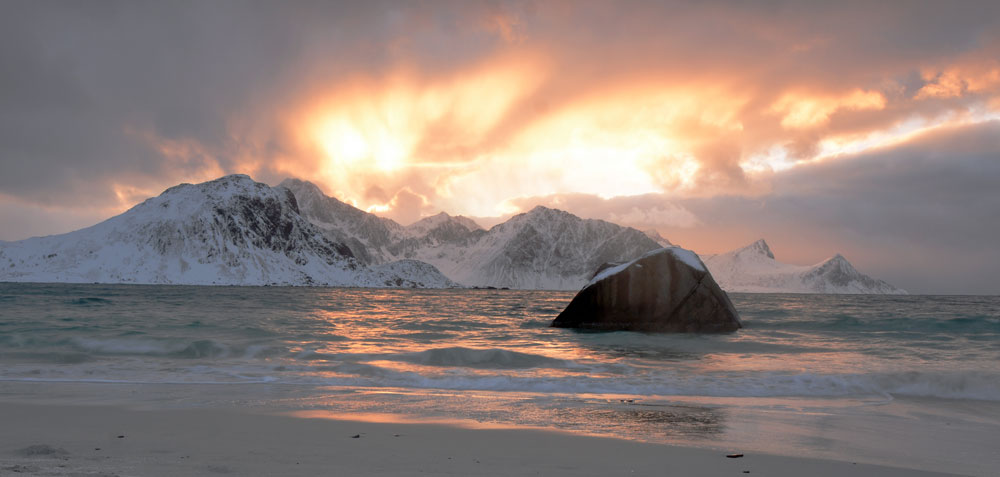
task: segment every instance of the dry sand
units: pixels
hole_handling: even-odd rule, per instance
[[[269,415],[219,410],[131,410],[123,407],[46,405],[0,403],[0,475],[147,476],[212,475],[222,474],[283,476],[288,475],[579,475],[734,476],[747,475],[782,476],[924,476],[944,474],[860,464],[748,453],[742,458],[726,458],[726,452],[668,446],[527,429],[470,429],[444,425],[365,422]]]

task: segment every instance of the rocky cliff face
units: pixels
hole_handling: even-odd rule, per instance
[[[288,190],[296,197],[301,215],[321,230],[324,236],[331,240],[346,245],[358,261],[364,264],[381,264],[395,260],[395,255],[388,251],[392,244],[398,241],[403,231],[403,227],[393,221],[370,214],[322,193],[314,184],[296,179],[287,179],[278,185]]]

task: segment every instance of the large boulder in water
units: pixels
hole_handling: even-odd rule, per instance
[[[552,323],[552,327],[578,328],[611,331],[620,330],[666,332],[696,332],[705,333],[734,331],[742,327],[737,311],[726,294],[718,285],[695,253],[678,247],[669,247],[650,252],[630,262],[601,269]]]

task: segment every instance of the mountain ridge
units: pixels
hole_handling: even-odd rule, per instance
[[[485,230],[469,218],[441,213],[424,218],[406,227],[393,222],[385,227],[385,235],[366,239],[364,231],[330,222],[318,224],[329,237],[346,237],[358,240],[346,242],[357,255],[370,257],[374,260],[412,259],[430,263],[451,279],[468,286],[505,288],[550,289],[577,289],[587,283],[594,270],[604,262],[628,260],[661,246],[643,232],[601,220],[580,218],[566,211],[538,206]],[[331,198],[336,203],[319,199],[303,201],[303,215],[307,217],[326,217],[330,212],[310,208],[337,207],[344,203]],[[319,188],[305,180],[287,179],[281,183],[297,194],[311,197]],[[351,214],[363,213],[373,215],[356,208]]]
[[[627,261],[672,244],[655,231],[641,231],[601,220],[580,218],[566,211],[538,206],[485,230],[470,218],[440,212],[405,226],[326,195],[309,181],[288,178],[275,187],[253,181],[249,176],[236,174],[199,184],[178,184],[99,224],[65,234],[0,243],[0,280],[74,282],[284,285],[478,287],[575,290],[585,285],[603,264]],[[701,256],[708,268],[724,290],[740,292],[845,293],[906,293],[883,281],[864,275],[839,253],[812,266],[779,263],[767,242],[762,239],[724,254]]]
[[[410,264],[376,267],[364,267],[344,243],[325,238],[315,226],[301,215],[296,196],[289,190],[253,181],[249,176],[236,174],[198,184],[182,184],[168,188],[158,196],[147,199],[123,213],[95,225],[69,233],[0,244],[0,280],[44,282],[78,282],[164,284],[243,285],[422,286],[447,287],[455,284],[435,270]]]
[[[814,265],[792,265],[777,261],[771,249],[763,238],[748,245],[722,254],[702,256],[703,260],[721,287],[730,292],[771,293],[890,294],[906,294],[906,291],[859,272],[840,252]]]

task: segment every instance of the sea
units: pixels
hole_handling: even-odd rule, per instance
[[[713,335],[585,332],[548,326],[575,294],[557,291],[396,289],[0,283],[0,401],[124,405],[143,409],[228,408],[318,417],[396,422],[425,422],[472,427],[532,428],[735,452],[757,452],[843,460],[976,475],[996,475],[1000,466],[1000,296],[914,296],[767,294],[730,294],[745,327],[736,333]]]

